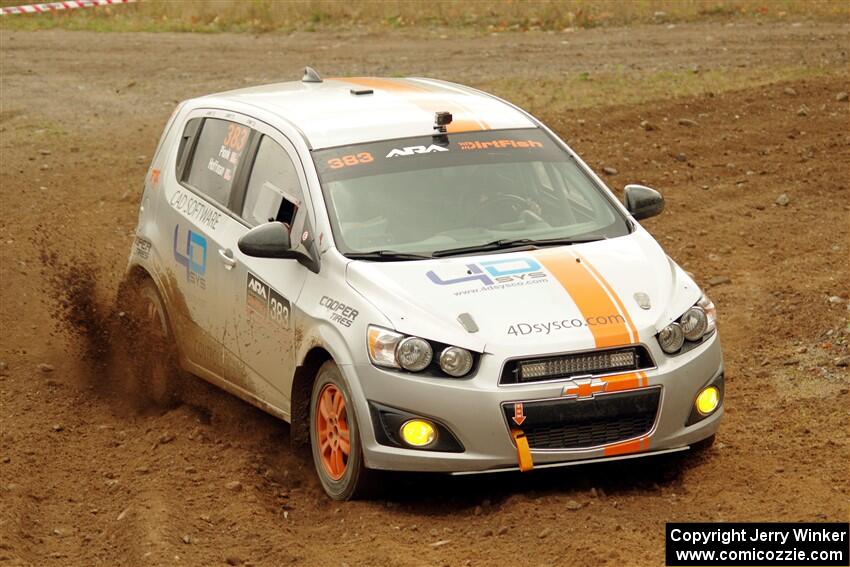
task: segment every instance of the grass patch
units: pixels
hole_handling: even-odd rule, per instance
[[[441,27],[470,29],[481,32],[551,30],[646,23],[680,22],[750,18],[763,20],[806,19],[847,22],[850,18],[850,3],[846,0],[577,0],[563,1],[551,0],[521,1],[480,0],[473,2],[459,2],[443,0],[367,0],[356,2],[337,0],[189,0],[178,2],[171,0],[142,0],[136,4],[73,10],[46,14],[5,16],[0,21],[0,29],[34,30],[55,28],[97,31],[283,32],[351,29],[355,27],[374,29],[384,28]],[[0,5],[9,6],[24,3],[29,0],[0,0]]]

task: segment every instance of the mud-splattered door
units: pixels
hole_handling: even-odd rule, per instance
[[[225,324],[223,342],[245,364],[253,382],[254,393],[261,400],[284,412],[288,412],[292,377],[295,369],[293,307],[309,271],[296,260],[251,258],[235,249],[234,256],[236,263],[224,285],[229,291],[228,295],[237,299]],[[303,224],[301,179],[294,162],[284,148],[285,140],[278,141],[265,134],[257,145],[256,155],[247,183],[240,216],[254,227],[270,221],[283,223],[289,228]]]

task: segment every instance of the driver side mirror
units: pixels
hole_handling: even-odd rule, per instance
[[[624,203],[627,209],[636,220],[640,220],[652,217],[659,214],[663,211],[665,204],[663,196],[657,191],[651,188],[644,186],[635,184],[625,185],[624,194]]]
[[[282,222],[270,222],[258,226],[250,230],[239,239],[237,244],[240,251],[247,256],[262,258],[291,259],[298,259],[298,254],[292,249],[289,231]]]

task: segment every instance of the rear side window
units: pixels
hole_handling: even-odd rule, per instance
[[[249,179],[241,217],[252,225],[256,225],[275,220],[291,225],[302,199],[302,193],[296,169],[288,153],[278,144],[268,136],[264,136],[261,140]]]
[[[222,206],[228,207],[231,190],[245,150],[247,149],[251,130],[247,127],[225,120],[208,118],[204,120],[191,157],[191,162],[185,171],[183,181]],[[187,123],[187,130],[192,125]]]

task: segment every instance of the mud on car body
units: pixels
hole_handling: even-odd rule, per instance
[[[621,205],[588,166],[544,125],[513,105],[468,87],[429,79],[321,78],[309,68],[302,81],[239,90],[194,99],[181,104],[168,122],[147,176],[129,271],[145,282],[180,355],[181,366],[292,424],[293,440],[310,442],[319,479],[330,496],[341,500],[363,493],[377,470],[435,471],[459,474],[553,466],[660,454],[711,442],[722,418],[723,366],[713,304],[637,222],[662,211],[664,199],[651,188],[627,185]]]

